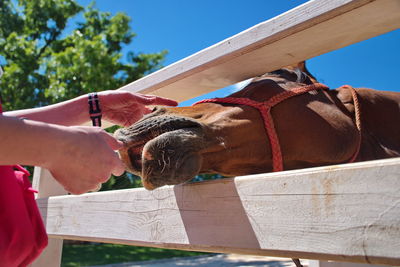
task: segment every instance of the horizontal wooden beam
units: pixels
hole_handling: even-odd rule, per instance
[[[142,189],[134,189],[93,193],[76,196],[56,196],[37,200],[46,225],[47,233],[54,238],[73,239],[202,251],[239,253],[259,255],[373,263],[382,264],[400,265],[400,158],[393,159],[324,167],[223,179],[215,181],[163,187],[153,191]]]
[[[314,0],[255,26],[223,41],[125,86],[120,89],[136,92],[149,93],[172,98],[181,101],[189,99],[264,73],[341,48],[360,41],[400,28],[400,5],[398,0]]]

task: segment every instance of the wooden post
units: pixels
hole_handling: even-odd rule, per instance
[[[44,198],[52,196],[63,195],[67,194],[67,191],[54,179],[49,171],[43,168],[35,167],[33,179],[33,188],[37,189],[39,192],[36,196],[36,198]],[[63,239],[57,238],[49,238],[49,243],[47,247],[35,262],[30,265],[32,267],[49,267],[60,266],[61,262],[62,251]],[[41,210],[42,218],[46,218],[46,214],[42,214],[48,210]],[[44,223],[46,226],[46,219]]]

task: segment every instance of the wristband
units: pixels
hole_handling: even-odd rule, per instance
[[[100,107],[99,97],[98,97],[97,93],[90,93],[88,94],[89,114],[92,121],[92,125],[95,126],[101,127],[101,123],[102,113]]]

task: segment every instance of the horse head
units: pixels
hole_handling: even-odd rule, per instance
[[[176,107],[172,108],[158,107],[132,126],[118,130],[115,136],[126,144],[119,152],[129,171],[142,177],[143,186],[148,189],[154,189],[161,186],[179,184],[192,179],[195,175],[203,173],[217,173],[227,176],[233,176],[269,172],[273,170],[273,149],[265,129],[264,118],[258,109],[247,105],[230,103],[201,103],[188,107]],[[351,101],[345,105],[337,98],[338,91],[322,90],[310,90],[302,94],[287,99],[274,106],[269,110],[280,146],[284,170],[346,162],[352,158],[357,150],[358,131],[354,122],[354,108]],[[245,88],[229,96],[257,102],[267,101],[275,96],[294,89],[313,85],[317,83],[316,79],[309,73],[302,63],[265,74],[252,80]],[[347,93],[343,93],[348,98],[352,99]]]

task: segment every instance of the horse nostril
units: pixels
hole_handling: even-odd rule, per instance
[[[134,171],[138,173],[141,173],[142,169],[142,155],[143,145],[138,145],[140,146],[136,146],[129,148],[128,153],[130,162],[133,170],[131,171]]]

